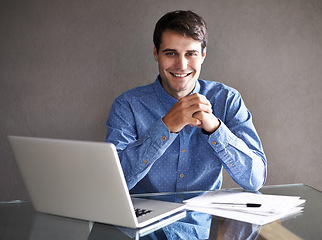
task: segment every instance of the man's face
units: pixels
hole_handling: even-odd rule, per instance
[[[202,64],[206,55],[206,49],[201,53],[201,44],[200,42],[189,37],[185,37],[171,30],[166,30],[162,35],[162,37],[159,52],[154,47],[154,56],[159,66],[159,71],[163,88],[172,96],[178,99],[188,95],[194,89],[196,81],[200,74]]]

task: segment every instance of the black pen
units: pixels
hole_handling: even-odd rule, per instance
[[[246,204],[242,203],[226,203],[212,202],[211,204],[225,205],[238,206],[254,207],[261,207],[261,204],[255,203],[244,203]]]

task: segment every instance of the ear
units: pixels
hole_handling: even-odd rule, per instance
[[[206,55],[206,46],[203,50],[202,55],[202,64],[204,62]]]
[[[154,57],[155,61],[159,62],[158,61],[158,53],[156,47],[154,47],[153,52]]]

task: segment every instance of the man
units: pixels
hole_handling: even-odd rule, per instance
[[[252,118],[239,93],[235,90],[223,84],[211,81],[198,80],[203,62],[206,56],[207,30],[204,20],[196,14],[190,11],[174,11],[166,14],[157,22],[153,38],[155,47],[153,53],[159,67],[159,75],[154,83],[127,91],[114,100],[107,123],[107,134],[106,141],[114,143],[117,148],[126,181],[131,193],[201,190],[210,190],[220,188],[222,183],[222,168],[224,167],[237,184],[248,190],[257,190],[264,184],[266,177],[266,159],[258,136],[252,122]]]

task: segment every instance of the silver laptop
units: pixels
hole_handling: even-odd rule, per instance
[[[65,140],[10,136],[8,136],[11,145],[18,165],[34,207],[37,211],[56,215],[134,228],[142,228],[168,216],[169,223],[185,216],[184,204],[137,198],[131,198],[124,177],[115,146],[111,143]],[[160,225],[164,225],[164,221],[159,221]]]

